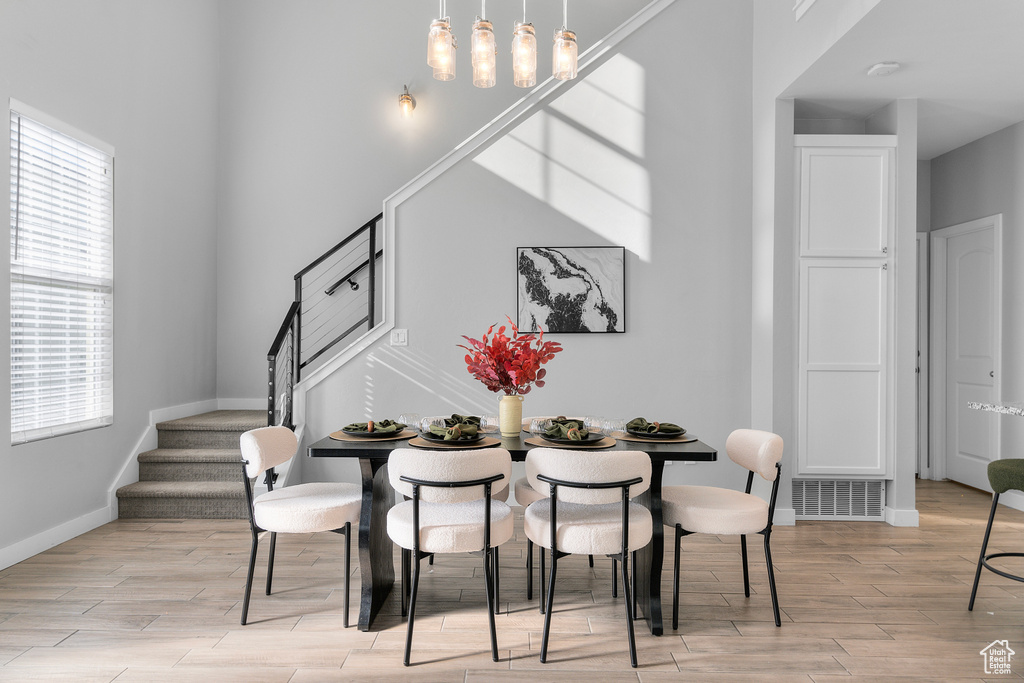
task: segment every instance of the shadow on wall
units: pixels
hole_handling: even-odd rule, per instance
[[[649,175],[642,163],[645,131],[645,83],[643,66],[621,54],[612,57],[571,88],[474,158],[476,163],[615,245],[622,245],[645,262],[651,261],[651,192]]]

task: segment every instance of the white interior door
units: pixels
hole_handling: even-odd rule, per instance
[[[944,417],[937,426],[942,432],[945,477],[979,489],[988,490],[987,464],[998,457],[998,421],[993,414],[967,408],[968,401],[996,402],[1000,321],[1000,273],[997,243],[998,221],[983,219],[937,231],[932,235],[936,249],[933,271],[937,276],[935,294],[944,309],[939,312],[943,348],[941,355],[932,356],[934,361],[945,365],[941,399]]]

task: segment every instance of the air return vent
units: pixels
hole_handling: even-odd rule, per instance
[[[864,520],[881,521],[883,517],[884,493],[884,481],[842,480],[793,480],[793,505],[797,519],[816,520]]]

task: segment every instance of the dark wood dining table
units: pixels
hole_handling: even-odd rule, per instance
[[[308,446],[308,456],[318,458],[355,458],[359,460],[363,494],[358,539],[361,592],[358,626],[361,631],[368,631],[395,583],[394,546],[386,531],[386,514],[395,502],[394,493],[387,476],[387,460],[392,449],[408,447],[408,440],[376,440],[344,441],[326,437]],[[661,597],[661,578],[665,546],[663,529],[661,490],[665,462],[708,462],[717,460],[717,451],[699,440],[685,443],[648,441],[638,442],[619,439],[609,450],[640,450],[648,453],[652,460],[652,476],[649,490],[636,499],[651,510],[653,521],[653,537],[651,543],[637,551],[634,570],[637,607],[643,615],[653,635],[663,635],[663,623]],[[519,437],[502,437],[500,446],[510,452],[513,461],[525,461],[528,450],[535,446],[525,443],[530,434],[521,433]]]

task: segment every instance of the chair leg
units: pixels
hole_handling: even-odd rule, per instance
[[[403,548],[401,552],[401,617],[407,617],[407,599],[410,582],[409,575],[409,550]]]
[[[592,555],[588,555],[589,567],[592,568],[594,567],[594,556]]]
[[[492,554],[497,552],[497,547],[484,551],[483,562],[486,604],[488,613],[491,645],[492,653],[492,660],[496,662],[499,661],[497,646],[496,635],[495,614],[497,610],[497,599],[496,576],[492,577],[491,572],[491,568],[492,564],[496,565],[496,556]],[[492,594],[492,587],[495,588]]]
[[[632,619],[636,620],[637,618],[638,608],[636,590],[631,591],[632,598],[631,602],[632,606]],[[632,563],[632,581],[631,585],[635,586],[635,579],[637,560],[637,552],[633,550],[631,559]]]
[[[556,577],[557,559],[556,554],[553,550],[551,557],[551,562],[550,575],[547,588],[546,610],[542,640],[542,647],[540,657],[540,662],[545,664],[547,657],[547,652],[550,630],[551,615],[553,610],[553,597]],[[543,559],[543,548],[541,556]]]
[[[749,577],[748,569],[747,552],[746,535],[741,535],[741,552],[743,571],[744,592],[746,597],[750,598]]]
[[[499,557],[498,547],[491,548],[492,562],[493,588],[493,613],[498,615],[500,608],[500,604],[499,600],[500,590]]]
[[[434,555],[432,552],[429,556],[429,560],[428,561],[430,566],[433,566],[434,564]]]
[[[410,665],[411,648],[414,628],[414,617],[420,569],[420,558],[411,558],[413,563],[411,589],[408,611],[407,638],[404,659],[403,663],[406,667]]]
[[[770,549],[770,533],[764,534],[764,543],[770,591],[771,595],[776,626],[781,627],[780,613],[773,568]]]
[[[527,599],[532,601],[533,595],[533,542],[528,539],[527,544]]]
[[[540,589],[539,609],[541,614],[545,614],[545,599],[546,595],[545,586],[545,550],[543,547],[539,547],[539,556],[540,562],[539,567]]]
[[[345,571],[344,594],[344,613],[343,624],[344,628],[349,628],[350,591],[351,569],[351,523],[346,521],[344,536],[345,534]]]
[[[624,601],[626,612],[627,632],[629,644],[630,660],[632,668],[637,668],[637,659],[634,627],[633,622],[631,589],[627,565],[628,561],[628,553],[624,552],[622,556],[622,582]]]
[[[673,631],[678,629],[679,601],[680,554],[681,546],[681,527],[676,524],[675,531],[674,564],[673,587],[673,601],[672,624]]]
[[[246,625],[247,621],[247,615],[250,599],[251,590],[254,576],[255,563],[257,554],[258,542],[258,535],[254,533],[253,535],[246,583],[241,616],[241,625]]]
[[[269,557],[266,590],[266,595],[271,595],[271,591],[276,542],[276,532],[271,532],[270,536]]]
[[[972,589],[968,610],[973,611],[975,600],[983,565],[994,517],[998,503],[1000,493],[994,493],[989,517],[984,536]]]
[[[612,559],[612,597],[615,598],[618,596],[617,587],[618,578],[617,577],[617,561],[614,559]]]

